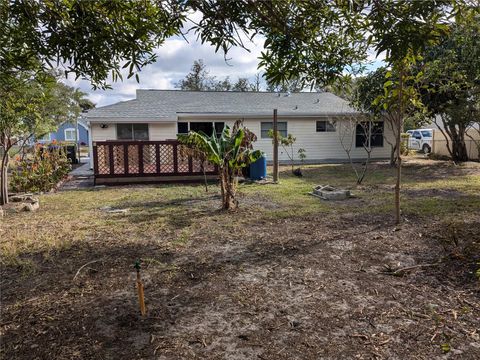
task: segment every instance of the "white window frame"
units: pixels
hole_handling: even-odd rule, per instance
[[[216,129],[216,124],[219,123],[223,123],[225,128],[227,125],[226,121],[177,121],[177,135],[182,134],[186,134],[190,132],[192,123],[206,123],[211,122],[214,129]],[[187,123],[187,133],[179,133],[178,130],[178,123]],[[219,133],[217,133],[217,136],[219,136]]]
[[[150,132],[151,131],[150,127],[150,123],[140,122],[142,123],[132,122],[128,122],[122,123],[124,122],[114,123],[115,127],[115,139],[118,141],[151,141],[151,137]],[[134,131],[133,126],[139,124],[143,125],[147,125],[148,137],[148,139],[146,140],[138,140],[133,138],[129,140],[127,139],[118,139],[118,125],[121,124],[127,124],[132,126],[132,135],[134,138]]]
[[[76,129],[74,128],[67,128],[65,129],[64,130],[64,137],[65,141],[76,141]],[[73,131],[73,136],[74,134],[73,138],[68,138],[67,136],[67,132],[70,132]]]
[[[263,139],[270,139],[269,135],[263,136],[262,131],[262,124],[272,124],[272,129],[270,130],[273,130],[273,122],[271,121],[261,121],[260,126],[260,138]],[[277,127],[279,123],[285,124],[285,130],[277,130],[281,133],[281,131],[285,131],[285,135],[281,134],[283,137],[289,136],[288,135],[288,121],[277,121]]]
[[[337,131],[336,126],[336,120],[330,120],[324,119],[326,120],[321,119],[320,120],[316,120],[315,124],[315,128],[317,133],[328,133],[335,132]],[[318,128],[318,122],[325,122],[325,130],[323,131],[319,131]],[[330,129],[329,127],[330,124]]]

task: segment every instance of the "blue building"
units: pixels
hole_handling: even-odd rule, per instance
[[[58,142],[70,142],[75,143],[76,137],[76,132],[75,123],[71,122],[64,122],[58,127],[57,131],[46,134],[46,135],[38,140],[39,143],[49,143],[55,140]],[[89,130],[87,126],[82,122],[78,120],[78,130],[79,136],[78,141],[81,146],[88,146],[89,142]]]

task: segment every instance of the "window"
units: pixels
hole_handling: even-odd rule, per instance
[[[414,131],[412,136],[416,139],[421,139],[422,137],[419,131]]]
[[[223,122],[215,122],[214,124],[216,135],[217,133],[217,137],[220,137],[222,133],[225,126],[225,123]]]
[[[427,130],[422,130],[421,133],[424,138],[432,137],[432,132]]]
[[[261,138],[269,138],[269,130],[273,130],[273,122],[261,122]],[[279,132],[282,137],[287,137],[287,122],[279,122],[278,121],[277,126]]]
[[[148,124],[117,124],[117,140],[149,140],[149,133]]]
[[[367,146],[368,148],[368,135],[370,135],[370,147],[383,147],[383,139],[384,121],[381,122],[364,122],[357,124],[356,129],[356,147],[360,147]]]
[[[73,128],[68,128],[64,130],[64,137],[65,141],[75,141],[76,139],[76,130]]]
[[[178,134],[185,134],[189,132],[189,131],[202,132],[209,136],[212,135],[214,128],[217,136],[220,136],[226,123],[222,122],[177,122],[177,128]]]
[[[190,122],[190,131],[201,132],[209,136],[213,133],[213,123],[211,122]]]
[[[177,127],[177,133],[180,134],[187,134],[189,130],[188,127],[188,122],[178,122]]]
[[[317,121],[316,124],[316,131],[319,132],[335,132],[336,130],[336,121],[327,121],[323,120],[325,121]]]

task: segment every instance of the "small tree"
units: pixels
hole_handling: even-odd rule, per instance
[[[302,165],[302,167],[305,163],[306,157],[307,159],[306,150],[302,148],[300,148],[299,150],[298,148],[297,154],[298,152],[298,156]]]
[[[43,116],[49,104],[52,104],[52,89],[54,89],[56,82],[53,76],[49,76],[33,78],[33,74],[25,72],[15,74],[6,74],[1,78],[0,95],[0,198],[0,205],[4,205],[8,203],[8,165],[10,160],[10,156],[15,146],[22,149],[28,141],[30,139],[35,136],[40,136],[52,130],[55,124],[55,118],[51,116]]]
[[[374,71],[369,73],[365,76],[358,79],[352,95],[351,103],[354,108],[363,113],[373,120],[383,120],[387,128],[394,134],[396,134],[396,110],[393,106],[389,106],[385,99],[379,99],[379,97],[385,97],[385,89],[384,85],[386,81],[398,81],[398,75],[384,67],[380,67]],[[408,118],[404,119],[412,126],[417,127],[422,125],[426,122],[426,117],[417,106],[413,106],[413,102],[404,109]],[[390,166],[396,166],[396,135],[392,141],[390,137],[384,136],[384,140],[388,143],[391,149],[390,156]]]
[[[295,173],[294,169],[295,161],[295,156],[294,145],[296,141],[296,137],[291,134],[287,134],[287,137],[283,137],[280,132],[277,132],[278,139],[279,143],[282,147],[289,159],[290,160],[292,173]],[[302,148],[297,150],[298,156],[302,163],[303,164],[306,158],[306,150]],[[272,140],[274,135],[273,130],[269,130],[268,135]]]
[[[237,177],[242,168],[257,160],[262,156],[260,150],[253,150],[253,144],[256,140],[256,135],[242,125],[242,120],[237,120],[231,130],[229,126],[225,126],[219,138],[215,132],[210,136],[192,131],[187,134],[178,135],[179,142],[187,147],[205,155],[209,162],[217,166],[219,171],[222,200],[222,208],[226,210],[233,210],[237,208],[238,202],[236,198],[236,194],[238,182]]]
[[[356,184],[360,185],[363,181],[366,175],[371,156],[372,150],[373,150],[371,142],[372,132],[374,127],[374,123],[371,117],[367,116],[366,118],[360,119],[351,116],[348,120],[340,122],[338,126],[338,134],[341,145],[347,155],[350,165],[354,172],[356,177]],[[362,167],[360,171],[358,171],[354,163],[351,155],[354,145],[356,146],[356,141],[357,131],[361,134],[363,139],[362,146],[366,153],[365,161],[362,163]]]
[[[83,93],[58,81],[59,75],[54,72],[45,74],[27,71],[5,72],[0,80],[0,167],[1,171],[0,182],[1,193],[0,204],[6,204],[8,200],[8,166],[11,156],[20,152],[24,154],[25,145],[31,140],[42,136],[56,129],[59,124],[65,121],[76,121],[81,109],[80,102],[84,100]]]

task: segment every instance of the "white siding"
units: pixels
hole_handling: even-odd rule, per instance
[[[113,123],[105,124],[108,126],[105,128],[101,128],[101,125],[96,123],[92,123],[91,126],[91,133],[92,141],[97,141],[116,140],[116,125]]]
[[[325,118],[317,119],[310,118],[289,120],[279,118],[278,121],[287,121],[287,132],[297,138],[294,147],[295,157],[299,147],[306,150],[307,161],[324,160],[346,160],[347,156],[343,148],[339,139],[339,127],[344,126],[348,121],[337,119],[337,132],[316,132],[316,120],[325,120]],[[264,151],[268,160],[273,160],[272,139],[260,139],[260,122],[269,120],[246,120],[244,125],[257,135],[258,139],[255,148]],[[384,146],[372,149],[372,157],[377,158],[388,158],[390,155],[390,145],[384,140]],[[352,158],[357,159],[361,159],[366,158],[366,151],[362,148],[356,148],[353,142],[351,154]],[[385,135],[392,143],[393,139],[393,134],[389,126],[385,123],[384,130]],[[281,146],[279,149],[279,156],[280,160],[288,160],[288,156]],[[346,139],[351,140],[347,133]]]
[[[167,140],[176,139],[177,135],[177,123],[149,123],[149,136],[150,140],[155,141]]]
[[[149,140],[156,141],[171,139],[176,139],[176,135],[177,129],[176,123],[149,123]],[[91,126],[92,140],[97,141],[116,140],[116,123],[106,123],[108,128],[101,128],[100,124],[94,123]]]
[[[287,122],[287,132],[296,137],[296,142],[294,146],[295,157],[298,149],[303,147],[306,151],[307,161],[338,160],[340,161],[348,159],[339,139],[339,128],[346,125],[347,121],[340,118],[331,119],[337,121],[337,132],[316,132],[316,120],[329,120],[326,118],[305,118],[287,119],[279,117],[278,121]],[[263,139],[260,137],[261,131],[261,122],[267,122],[271,119],[245,119],[244,125],[257,135],[258,140],[253,147],[266,153],[267,160],[271,161],[273,155],[271,139]],[[174,123],[149,123],[149,132],[150,140],[157,140],[176,139],[177,125]],[[107,129],[101,129],[99,124],[92,124],[91,129],[93,141],[116,140],[116,128],[114,123],[110,123]],[[390,155],[390,146],[384,139],[384,147],[374,148],[372,155],[373,158],[388,158]],[[356,148],[353,142],[351,156],[355,159],[362,159],[367,156],[363,148]],[[384,134],[390,142],[393,142],[393,133],[387,123],[385,123],[384,130]],[[280,160],[289,160],[283,149],[280,146],[279,153]],[[214,121],[224,121],[227,125],[232,126],[235,121],[230,119],[217,119]],[[209,121],[207,120],[195,120],[186,118],[178,121]]]

